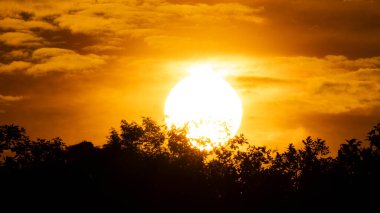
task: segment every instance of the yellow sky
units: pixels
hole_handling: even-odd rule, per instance
[[[362,138],[372,125],[380,121],[380,36],[380,2],[365,0],[340,1],[336,0],[308,1],[291,0],[191,1],[137,0],[133,1],[119,0],[17,1],[0,1],[0,124],[14,123],[24,126],[32,136],[49,137],[60,136],[70,144],[89,139],[99,145],[103,143],[110,127],[117,127],[121,119],[139,120],[141,116],[149,116],[159,121],[164,121],[163,109],[166,97],[173,86],[187,75],[186,67],[193,63],[213,62],[220,70],[228,70],[224,76],[236,90],[243,101],[243,120],[239,132],[244,133],[252,143],[281,149],[290,142],[299,143],[301,139],[309,135],[326,139],[333,149],[350,137]]]

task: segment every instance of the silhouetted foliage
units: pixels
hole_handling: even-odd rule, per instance
[[[283,152],[270,150],[263,146],[252,146],[243,135],[235,136],[224,145],[207,152],[193,147],[186,136],[188,130],[175,128],[168,129],[149,118],[143,118],[142,123],[121,121],[120,129],[111,129],[106,142],[101,148],[86,140],[68,147],[60,138],[31,140],[24,129],[15,125],[0,125],[0,154],[1,158],[0,175],[2,208],[19,208],[18,203],[28,204],[28,208],[35,207],[40,210],[49,206],[73,208],[82,208],[88,211],[113,211],[122,208],[128,211],[148,211],[159,210],[187,212],[194,211],[294,211],[305,212],[336,209],[340,211],[358,208],[362,211],[370,208],[369,203],[378,201],[380,186],[380,123],[369,132],[365,143],[353,138],[341,144],[337,154],[331,154],[325,140],[308,137],[302,141],[300,148],[291,143]],[[207,143],[206,139],[199,139],[198,144]]]
[[[370,142],[370,146],[376,148],[376,149],[380,149],[380,123],[373,127],[373,128],[368,134],[368,139]]]

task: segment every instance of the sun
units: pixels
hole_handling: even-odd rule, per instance
[[[211,150],[215,147],[221,146],[226,143],[229,139],[235,135],[239,128],[242,116],[242,106],[240,98],[228,82],[224,80],[221,76],[214,73],[212,65],[208,64],[198,64],[191,66],[188,70],[190,75],[181,81],[170,91],[165,104],[165,110],[166,122],[169,128],[173,126],[181,128],[187,125],[188,130],[187,137],[193,147],[197,147],[201,150]]]

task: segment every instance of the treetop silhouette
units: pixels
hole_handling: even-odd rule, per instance
[[[376,125],[368,134],[366,141],[362,142],[355,139],[351,139],[342,144],[336,154],[331,154],[325,140],[307,137],[299,148],[291,144],[282,152],[271,150],[264,146],[255,146],[249,143],[243,134],[229,140],[225,146],[217,147],[210,151],[202,151],[192,147],[186,135],[186,128],[168,128],[160,125],[151,119],[144,117],[141,123],[122,121],[119,130],[111,129],[106,142],[102,147],[97,147],[87,140],[74,145],[66,145],[60,138],[31,140],[26,133],[25,129],[15,125],[0,125],[0,181],[3,185],[1,199],[5,205],[20,202],[34,204],[43,200],[44,205],[59,205],[59,200],[67,200],[66,206],[79,206],[96,211],[103,209],[122,208],[133,211],[150,211],[158,209],[173,211],[216,210],[220,211],[241,210],[280,210],[307,211],[311,205],[316,207],[311,210],[323,209],[328,205],[339,210],[350,209],[345,203],[349,202],[357,207],[379,198],[376,194],[380,188],[380,124]]]

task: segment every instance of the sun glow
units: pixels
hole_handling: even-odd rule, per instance
[[[181,128],[187,125],[188,131],[187,136],[193,146],[203,150],[209,150],[224,144],[232,137],[236,134],[241,122],[242,112],[242,105],[239,97],[231,86],[221,76],[214,73],[211,64],[197,64],[188,68],[190,75],[178,83],[171,91],[167,98],[165,105],[165,110],[166,122],[169,127],[173,126]]]

